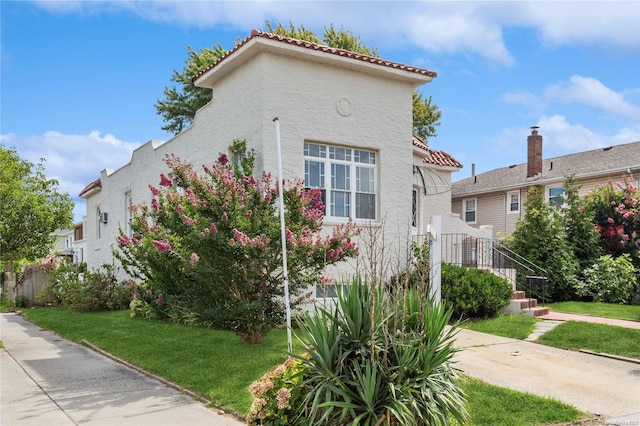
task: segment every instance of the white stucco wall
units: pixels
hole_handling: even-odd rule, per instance
[[[152,197],[147,185],[158,185],[160,173],[169,171],[163,160],[166,154],[173,153],[197,167],[215,162],[219,152],[226,152],[234,139],[246,139],[248,148],[256,150],[256,175],[266,170],[277,177],[277,166],[274,118],[279,118],[283,158],[283,173],[285,178],[304,178],[303,142],[314,142],[375,151],[377,156],[377,187],[378,217],[374,227],[384,218],[388,241],[393,241],[397,248],[407,247],[411,224],[412,152],[412,89],[419,84],[429,81],[429,77],[412,75],[395,69],[370,71],[371,64],[352,64],[343,58],[334,60],[317,59],[318,52],[310,52],[286,46],[281,49],[237,51],[235,55],[245,55],[241,65],[230,72],[221,67],[217,78],[205,79],[214,89],[213,101],[198,111],[192,127],[165,143],[149,142],[134,152],[130,163],[113,172],[105,170],[101,174],[102,189],[87,198],[87,224],[86,233],[89,267],[95,267],[112,261],[111,246],[116,244],[119,226],[125,227],[125,194],[130,191],[134,203],[149,202]],[[97,208],[109,214],[108,224],[101,224],[101,238],[97,239]],[[327,220],[325,224],[328,231],[333,223]]]

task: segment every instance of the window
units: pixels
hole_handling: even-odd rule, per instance
[[[412,192],[412,228],[417,228],[418,220],[418,190],[414,188]]]
[[[376,219],[376,153],[368,151],[309,143],[304,143],[304,171],[306,188],[322,188],[322,200],[325,205],[325,215],[330,217],[343,218],[353,217],[357,219]]]
[[[125,206],[124,204],[125,210],[125,233],[128,237],[132,237],[133,233],[132,232],[132,223],[133,219],[132,214],[132,207],[133,205],[131,193],[130,191],[125,193],[125,199],[124,197]]]
[[[548,195],[547,199],[549,203],[553,204],[560,207],[564,204],[564,191],[563,187],[548,187],[547,193]]]
[[[519,191],[515,191],[513,192],[508,192],[507,195],[507,213],[510,214],[515,214],[520,212],[520,195]]]
[[[97,208],[96,222],[97,238],[98,239],[102,238],[101,237],[101,228],[102,214],[100,208]]]
[[[476,213],[477,209],[476,205],[478,200],[474,199],[467,199],[463,200],[464,216],[464,221],[467,223],[476,223]]]
[[[316,291],[315,298],[338,298],[338,291],[344,294],[346,287],[345,285],[333,284],[316,284]]]

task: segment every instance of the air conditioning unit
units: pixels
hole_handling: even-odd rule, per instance
[[[108,221],[108,213],[104,212],[100,214],[100,218],[101,222],[106,224]]]

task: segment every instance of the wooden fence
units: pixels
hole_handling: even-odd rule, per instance
[[[28,300],[29,305],[35,304],[37,296],[41,293],[43,287],[47,285],[48,281],[48,270],[51,269],[41,265],[29,265],[18,275],[16,280],[5,279],[4,285],[7,297],[15,304],[16,298]]]

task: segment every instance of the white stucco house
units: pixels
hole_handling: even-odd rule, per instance
[[[307,187],[322,186],[326,192],[327,213],[324,223],[327,229],[352,217],[358,225],[377,228],[384,234],[388,252],[408,256],[411,238],[425,233],[433,215],[443,216],[443,232],[460,232],[461,227],[477,234],[484,231],[469,227],[452,214],[450,198],[451,174],[463,166],[443,151],[434,150],[412,134],[412,91],[435,78],[436,72],[255,30],[250,35],[193,80],[196,85],[214,90],[213,100],[196,113],[192,126],[167,142],[150,141],[134,151],[129,163],[116,170],[104,169],[98,179],[87,186],[79,195],[86,200],[86,222],[85,235],[88,267],[93,268],[112,261],[111,248],[116,242],[119,227],[127,231],[130,218],[129,205],[152,201],[148,184],[158,185],[160,173],[169,173],[163,160],[166,154],[173,154],[194,165],[212,164],[222,152],[227,152],[234,139],[243,139],[256,155],[255,173],[259,175],[265,170],[277,176],[276,139],[274,117],[279,121],[283,158],[283,175],[285,179],[304,178]]]

